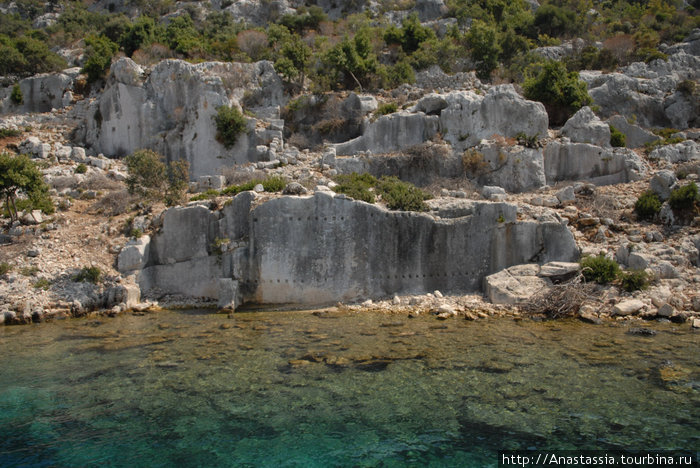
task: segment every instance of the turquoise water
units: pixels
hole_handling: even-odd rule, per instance
[[[631,335],[626,324],[594,326],[576,322],[542,322],[490,319],[477,322],[335,312],[256,312],[235,314],[234,318],[198,311],[169,311],[141,316],[75,320],[0,329],[0,466],[114,466],[147,467],[171,466],[302,467],[356,466],[389,467],[496,466],[499,449],[642,449],[697,450],[700,445],[700,397],[699,336],[685,325],[651,324],[656,336]]]

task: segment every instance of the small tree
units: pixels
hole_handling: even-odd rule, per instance
[[[51,213],[55,210],[48,192],[48,187],[43,180],[42,174],[33,162],[25,155],[14,157],[6,153],[0,153],[0,193],[5,199],[6,207],[12,221],[17,220],[18,212],[15,201],[19,193],[25,195],[27,201],[26,206],[31,209],[40,209],[46,213]]]
[[[110,67],[112,58],[118,50],[118,45],[105,36],[90,36],[85,39],[87,47],[87,59],[81,71],[81,72],[86,73],[88,82],[92,83],[103,77],[105,73]]]
[[[491,74],[498,66],[498,60],[501,53],[501,48],[498,41],[498,33],[495,27],[487,24],[481,21],[475,21],[467,35],[467,39],[471,49],[471,54],[477,64],[477,76],[483,80],[489,79]]]
[[[11,93],[10,97],[12,102],[17,105],[20,105],[24,103],[24,99],[22,91],[19,85],[20,84],[14,84]]]
[[[126,182],[129,193],[139,195],[151,200],[162,200],[168,205],[174,205],[182,202],[187,188],[189,177],[189,163],[183,160],[171,162],[165,165],[163,156],[156,152],[146,149],[137,151],[124,159],[129,173]]]
[[[557,125],[563,123],[580,108],[591,103],[592,99],[588,93],[586,83],[581,80],[577,72],[568,72],[564,63],[551,60],[543,64],[537,64],[529,70],[529,76],[525,81],[523,87],[526,98],[542,102],[545,106],[549,115],[550,123]]]

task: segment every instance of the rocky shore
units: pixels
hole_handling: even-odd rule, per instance
[[[684,42],[668,49],[669,59],[635,64],[612,73],[582,72],[596,105],[582,108],[560,128],[550,127],[544,105],[523,98],[513,85],[490,86],[467,74],[459,85],[436,69],[432,78],[373,95],[348,92],[332,94],[340,112],[356,117],[360,134],[347,134],[343,140],[302,149],[284,139],[309,116],[281,114],[290,101],[271,63],[240,64],[200,63],[166,60],[148,69],[124,57],[113,63],[104,87],[81,96],[77,84],[81,75],[74,69],[20,81],[29,91],[21,108],[10,103],[10,88],[2,90],[0,127],[17,132],[0,140],[1,151],[30,155],[41,169],[57,208],[55,215],[23,211],[18,221],[0,220],[0,324],[28,323],[95,313],[113,314],[166,307],[212,307],[233,310],[244,304],[309,307],[340,303],[337,307],[474,320],[503,315],[528,316],[523,307],[580,274],[579,257],[603,255],[628,271],[644,271],[651,280],[649,287],[628,293],[617,284],[591,286],[574,313],[585,320],[672,320],[700,328],[700,221],[696,204],[684,212],[670,203],[673,192],[700,180],[700,136],[697,97],[677,85],[700,79],[699,30],[695,30]],[[121,157],[145,146],[163,153],[168,159],[187,159],[190,169],[189,203],[173,209],[136,199],[126,191],[127,169]],[[371,205],[334,192],[335,176],[354,172],[399,177],[426,188],[433,196],[423,214],[387,210],[383,201]],[[247,105],[245,136],[229,149],[216,140],[212,120],[217,105],[241,106],[244,99]],[[229,184],[254,178],[279,177],[287,182],[283,193],[266,193],[262,185],[232,197],[220,191]],[[660,202],[658,213],[644,221],[635,206],[640,196],[650,190]],[[611,146],[611,126],[626,135],[626,147]],[[378,105],[389,101],[403,103],[397,111],[379,115]],[[660,136],[650,130],[661,126],[675,129]],[[455,90],[429,86],[446,80]],[[100,278],[80,277],[91,268]]]

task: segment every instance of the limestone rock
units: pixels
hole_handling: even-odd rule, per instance
[[[671,304],[665,303],[657,310],[657,315],[659,316],[668,318],[674,315],[675,311],[675,310]]]
[[[131,241],[125,245],[120,252],[117,259],[117,269],[123,273],[127,273],[141,269],[145,266],[149,252],[150,236],[144,235],[137,239]]]
[[[540,269],[539,276],[544,278],[548,278],[555,283],[566,281],[574,277],[580,269],[580,264],[573,262],[550,262],[543,265]]]
[[[609,124],[626,136],[626,146],[629,148],[635,148],[642,147],[646,144],[661,140],[661,137],[635,124],[629,123],[627,119],[620,115],[614,115],[609,120]]]
[[[556,196],[560,203],[564,204],[572,202],[575,202],[576,198],[573,186],[568,186],[556,192],[555,196]]]
[[[492,86],[484,96],[466,91],[459,91],[450,93],[443,96],[449,105],[440,112],[440,128],[444,139],[452,144],[455,151],[460,152],[478,143],[485,138],[490,138],[494,135],[500,135],[506,137],[514,137],[519,133],[523,133],[528,136],[546,136],[548,127],[548,117],[544,107],[541,103],[526,100],[516,92],[512,85]]]
[[[662,170],[653,175],[650,181],[650,189],[659,196],[660,201],[666,201],[670,196],[671,192],[678,182],[678,180],[674,172],[669,170]]]
[[[383,116],[370,124],[362,135],[352,140],[334,145],[337,155],[352,155],[362,151],[370,151],[374,153],[386,153],[401,150],[424,142],[432,138],[438,131],[438,116],[427,116],[421,113],[413,114],[406,111],[402,111]]]
[[[251,118],[247,131],[238,137],[235,145],[228,149],[216,140],[216,130],[213,120],[217,107],[224,105],[236,105],[245,96],[251,110],[279,106],[284,103],[282,83],[270,62],[259,62],[250,64],[211,62],[192,64],[179,60],[164,60],[157,64],[146,77],[142,77],[139,67],[128,58],[123,58],[113,63],[107,84],[98,101],[88,109],[82,134],[87,144],[97,151],[113,157],[126,155],[142,148],[149,148],[164,154],[169,160],[186,159],[190,166],[190,176],[195,179],[200,176],[220,173],[221,168],[237,163],[256,162],[258,157],[256,147],[260,144],[269,144],[275,138],[282,139],[282,131],[270,128],[255,129]]]
[[[61,73],[55,73],[53,74],[40,74],[20,80],[19,86],[23,96],[23,103],[18,107],[10,103],[9,93],[7,93],[8,97],[1,103],[0,109],[3,113],[10,112],[46,112],[64,107],[64,102],[63,97],[66,92],[69,92],[73,84],[73,78],[67,74]]]
[[[307,193],[308,191],[307,189],[297,182],[291,182],[284,188],[283,193],[285,195],[302,195]]]
[[[224,176],[218,175],[208,175],[206,176],[200,176],[197,181],[197,190],[201,192],[209,190],[221,190],[224,188],[226,180]]]
[[[624,148],[605,148],[585,143],[573,143],[565,141],[552,141],[544,149],[544,161],[547,184],[551,185],[558,181],[571,180],[587,180],[597,185],[604,185],[622,183],[637,180],[647,172],[647,166],[643,161],[634,151]]]
[[[234,311],[240,304],[240,299],[239,282],[229,278],[221,278],[218,282],[218,308]]]
[[[624,316],[634,314],[640,311],[644,307],[644,303],[642,301],[635,299],[625,300],[620,302],[613,307],[613,314],[618,315]]]
[[[504,145],[495,141],[486,141],[477,146],[474,154],[483,159],[477,163],[481,166],[476,172],[475,177],[479,184],[499,186],[512,193],[518,193],[542,187],[545,183],[544,160],[542,149],[528,148],[518,145]]]
[[[664,160],[673,163],[693,161],[700,160],[700,144],[692,140],[686,140],[686,141],[671,145],[662,146],[652,151],[649,155],[650,159]]]
[[[608,124],[601,121],[587,105],[575,113],[565,124],[561,130],[562,135],[568,137],[573,143],[589,143],[601,147],[609,147],[611,134]]]
[[[495,304],[513,304],[522,303],[551,284],[548,279],[538,277],[539,270],[539,266],[535,265],[530,265],[524,266],[520,266],[512,267],[486,277],[484,281],[484,290],[485,294],[490,301]]]

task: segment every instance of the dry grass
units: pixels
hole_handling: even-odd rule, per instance
[[[88,176],[84,182],[80,184],[80,187],[89,190],[109,190],[111,191],[120,189],[124,187],[124,184],[109,178],[102,174],[98,173],[93,173]]]
[[[137,197],[129,194],[126,189],[118,191],[110,192],[91,205],[90,210],[91,213],[98,213],[107,216],[117,216],[128,212],[137,200]]]
[[[584,282],[582,275],[579,275],[568,282],[555,285],[537,294],[530,299],[528,303],[520,306],[521,311],[526,314],[533,315],[544,314],[550,318],[556,319],[575,315],[583,304],[585,302],[592,299],[594,284]]]

